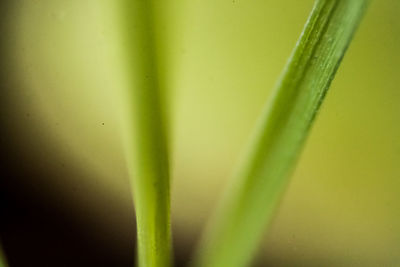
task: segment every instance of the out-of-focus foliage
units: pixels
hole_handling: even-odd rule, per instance
[[[400,201],[398,197],[400,185],[400,92],[399,88],[400,46],[400,2],[393,0],[373,1],[340,69],[319,115],[274,224],[266,236],[261,258],[278,265],[337,265],[342,266],[395,265],[399,263],[400,233]],[[180,244],[192,242],[208,217],[223,186],[235,167],[237,158],[303,26],[313,1],[214,0],[194,1],[170,0],[157,2],[160,67],[164,90],[170,101],[173,186],[172,194],[173,224]],[[64,1],[60,0],[26,1],[15,3],[13,12],[12,39],[8,43],[12,60],[9,64],[20,84],[20,90],[13,93],[12,118],[25,126],[18,133],[21,142],[35,151],[39,147],[25,135],[32,133],[59,148],[64,158],[95,173],[93,185],[116,197],[119,206],[126,208],[129,200],[126,169],[120,140],[119,115],[119,96],[126,83],[121,71],[119,47],[112,1]],[[71,177],[65,181],[39,181],[55,191],[62,192],[64,183],[81,183],[78,178]],[[96,200],[88,194],[89,205],[96,206]]]

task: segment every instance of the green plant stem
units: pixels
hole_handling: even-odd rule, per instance
[[[128,104],[129,113],[128,148],[129,165],[133,183],[133,190],[137,221],[139,267],[159,267],[170,266],[171,262],[170,202],[170,185],[166,137],[163,114],[161,105],[159,84],[157,72],[157,62],[155,48],[152,6],[150,0],[124,0],[122,6],[124,29],[123,33],[127,58],[129,83]]]
[[[212,219],[201,243],[193,264],[198,267],[238,267],[247,265],[261,240],[264,227],[269,224],[288,183],[290,175],[293,170],[314,119],[323,99],[357,27],[367,5],[367,0],[318,0],[315,4],[301,36],[274,92],[272,99],[268,103],[252,137],[248,152],[221,205]]]

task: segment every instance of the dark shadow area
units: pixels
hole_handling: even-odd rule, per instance
[[[76,204],[70,204],[64,195],[53,192],[50,184],[47,188],[43,181],[55,180],[74,175],[80,177],[94,175],[76,166],[67,167],[57,165],[62,159],[57,153],[57,149],[41,144],[33,145],[40,149],[35,151],[19,142],[17,135],[20,134],[22,120],[16,120],[13,96],[23,89],[19,83],[17,74],[13,73],[10,66],[13,43],[13,37],[10,30],[14,15],[13,11],[20,5],[19,1],[2,1],[0,3],[0,123],[0,234],[3,249],[10,267],[83,266],[134,266],[134,252],[135,228],[133,211],[128,209],[126,213],[117,213],[112,207],[119,202],[106,195],[97,188],[85,191],[66,185],[66,190],[76,195],[77,200],[83,200],[86,194],[98,197],[100,208],[96,211],[87,211],[86,216],[84,208],[75,211]],[[27,129],[25,136],[33,144],[37,142],[35,134],[31,135],[31,130]],[[96,223],[103,215],[103,218],[114,217],[106,222]],[[60,167],[65,168],[65,173],[60,173]],[[127,229],[125,235],[119,234]],[[114,228],[107,229],[108,224]],[[118,221],[124,222],[118,226]]]

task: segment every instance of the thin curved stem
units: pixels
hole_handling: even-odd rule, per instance
[[[139,267],[166,267],[171,265],[170,200],[170,187],[166,135],[160,97],[160,88],[157,71],[157,59],[155,49],[152,0],[124,0],[122,6],[124,17],[124,43],[128,73],[129,92],[127,97],[128,103],[128,153],[130,172],[132,179],[133,190],[137,221]]]

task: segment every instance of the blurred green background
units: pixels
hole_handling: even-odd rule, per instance
[[[63,210],[67,217],[74,218],[82,229],[106,236],[105,240],[119,245],[113,250],[133,249],[133,210],[121,136],[122,125],[127,122],[122,115],[120,102],[127,85],[124,69],[124,57],[120,44],[118,1],[96,0],[20,0],[8,5],[3,51],[8,57],[2,67],[8,87],[7,102],[3,106],[7,132],[13,138],[15,150],[29,163],[51,174],[20,178],[19,186],[25,191],[34,190],[45,201],[57,203],[54,208]],[[400,28],[400,2],[396,0],[373,1],[338,72],[317,119],[272,227],[267,231],[256,262],[261,266],[400,266]],[[160,63],[161,85],[168,104],[172,169],[172,215],[177,258],[190,261],[190,252],[231,174],[255,122],[294,46],[313,4],[312,0],[297,1],[243,0],[171,0],[165,1],[153,0],[156,7],[158,52]]]

